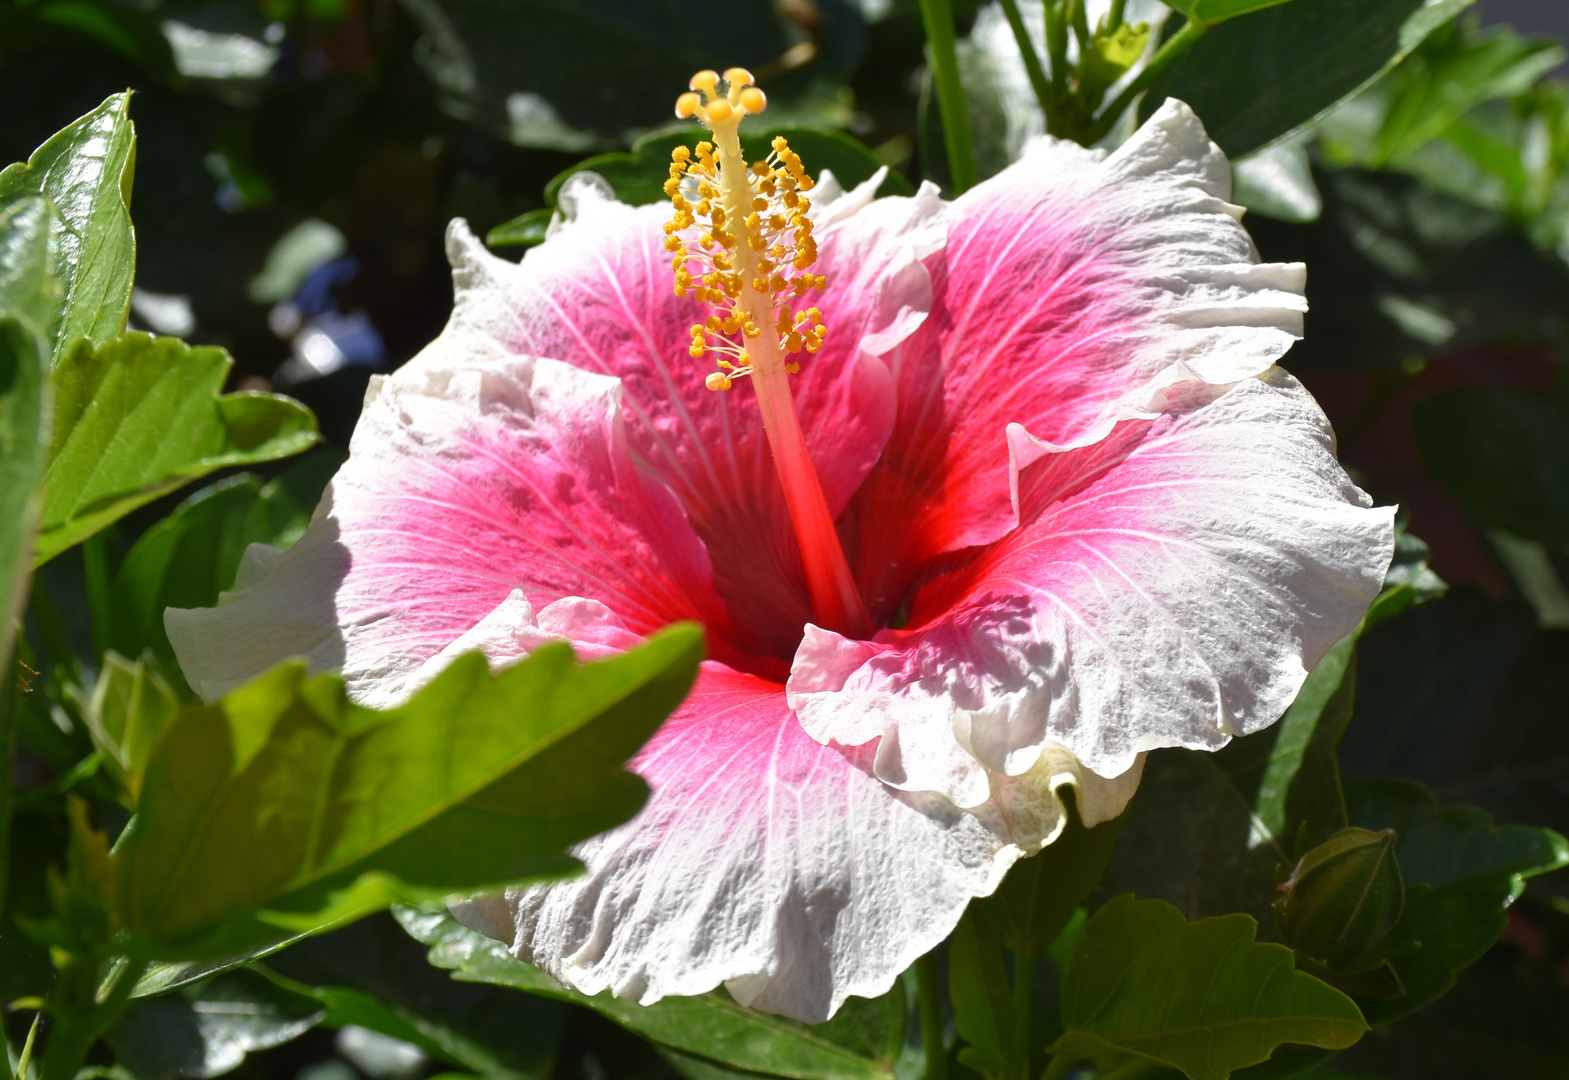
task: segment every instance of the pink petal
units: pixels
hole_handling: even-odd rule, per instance
[[[1015,165],[950,205],[948,246],[929,261],[936,285],[933,313],[921,330],[887,356],[898,386],[898,418],[887,448],[841,525],[858,549],[850,558],[874,614],[887,618],[906,597],[917,569],[941,554],[992,541],[1014,526],[1006,425],[1016,422],[1057,445],[1080,444],[1102,437],[1119,418],[1145,414],[1158,388],[1190,377],[1223,384],[1258,374],[1279,359],[1302,331],[1304,269],[1301,265],[1262,264],[1232,205],[1227,161],[1186,105],[1171,100],[1109,158],[1057,140],[1042,140]]]
[[[718,394],[703,387],[713,361],[688,355],[689,327],[709,314],[692,301],[676,298],[661,225],[671,215],[668,206],[629,207],[605,197],[587,180],[562,193],[575,215],[558,233],[515,265],[487,254],[460,221],[449,230],[448,249],[458,290],[453,318],[445,335],[472,351],[546,356],[622,379],[628,439],[635,455],[674,490],[694,528],[715,555],[717,587],[733,610],[749,613],[742,648],[787,658],[810,611],[796,543],[749,386]],[[829,289],[805,302],[820,306],[830,333],[823,351],[805,362],[795,384],[802,425],[832,512],[838,514],[875,461],[893,423],[893,388],[886,366],[874,358],[917,328],[931,302],[930,279],[919,259],[942,245],[941,201],[930,187],[915,197],[869,201],[859,192],[843,196],[844,209],[824,208],[817,269],[831,279]]]
[[[463,366],[461,356],[455,366],[402,373],[373,387],[353,439],[350,459],[336,477],[305,538],[282,555],[254,557],[246,584],[213,609],[169,610],[165,623],[186,676],[203,696],[215,697],[288,656],[306,655],[315,668],[338,668],[365,700],[395,700],[420,664],[481,623],[518,588],[535,610],[566,596],[592,596],[639,635],[678,619],[699,619],[711,628],[723,656],[729,619],[712,587],[708,556],[667,489],[634,467],[624,435],[618,382],[550,360],[500,358],[480,367]]]
[[[962,806],[986,798],[988,770],[1014,775],[1032,767],[1045,745],[1060,745],[1101,776],[1119,776],[1144,751],[1169,745],[1211,750],[1277,720],[1320,657],[1359,621],[1379,589],[1393,550],[1393,507],[1375,508],[1336,463],[1329,424],[1300,383],[1276,369],[1226,389],[1195,381],[1168,389],[1169,407],[1154,420],[1125,420],[1102,442],[1063,451],[1012,428],[1021,449],[1021,514],[1026,524],[918,594],[910,631],[885,631],[872,646],[815,630],[804,640],[789,682],[790,701],[808,732],[818,741],[860,746],[880,738],[876,775],[899,788],[940,792]]]
[[[811,741],[790,714],[781,686],[708,663],[691,695],[633,764],[654,788],[650,802],[634,821],[573,850],[589,869],[582,878],[460,905],[454,913],[474,928],[509,941],[516,954],[587,994],[610,990],[648,1005],[666,996],[700,994],[723,984],[745,1005],[811,1022],[825,1020],[850,995],[873,997],[887,991],[901,971],[948,935],[971,898],[991,892],[1014,860],[1053,839],[1064,821],[1057,787],[1083,785],[1080,802],[1092,822],[1120,814],[1138,780],[1100,781],[1059,750],[1026,778],[996,778],[995,799],[971,814],[930,796],[893,791],[870,776],[870,748],[849,751]]]

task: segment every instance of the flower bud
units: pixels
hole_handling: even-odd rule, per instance
[[[1274,905],[1277,937],[1299,954],[1335,970],[1352,969],[1383,941],[1399,920],[1403,907],[1404,885],[1394,850],[1395,834],[1392,829],[1376,833],[1361,828],[1345,828],[1303,855]]]

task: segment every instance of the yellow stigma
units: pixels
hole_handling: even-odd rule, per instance
[[[792,309],[807,292],[827,286],[826,277],[809,272],[818,257],[807,193],[815,183],[783,136],[773,138],[768,156],[747,166],[742,156],[738,131],[742,118],[764,111],[767,99],[744,68],[730,68],[721,77],[711,70],[697,73],[676,103],[676,114],[683,118],[697,116],[713,134],[714,140],[674,149],[665,189],[675,213],[665,228],[665,250],[671,254],[675,293],[710,306],[716,313],[691,327],[690,354],[696,358],[713,352],[719,369],[704,380],[710,390],[730,390],[734,380],[761,371],[796,372],[799,352],[817,353],[827,333],[818,308]]]

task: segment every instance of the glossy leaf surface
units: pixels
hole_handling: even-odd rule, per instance
[[[136,251],[129,209],[135,153],[135,132],[129,117],[130,92],[112,95],[98,107],[49,138],[25,163],[12,164],[0,172],[0,206],[28,196],[48,197],[65,226],[59,235],[58,277],[61,296],[49,326],[41,328],[56,364],[79,337],[101,345],[123,332],[129,307]]]
[[[26,585],[31,569],[31,556],[40,504],[38,489],[44,473],[49,433],[47,374],[41,342],[31,329],[16,317],[0,316],[0,657],[9,657],[13,624],[26,598]]]
[[[55,421],[36,561],[41,563],[146,502],[218,468],[285,457],[310,447],[318,439],[315,419],[306,408],[287,398],[253,391],[219,395],[232,363],[223,349],[188,346],[177,339],[132,332],[93,350],[82,344],[63,358],[54,371]]]
[[[209,706],[189,707],[160,740],[146,769],[136,820],[119,844],[122,918],[131,930],[164,947],[218,926],[199,946],[204,951],[280,928],[305,931],[363,915],[401,894],[436,896],[570,871],[575,864],[564,852],[570,844],[625,820],[643,804],[647,786],[622,766],[688,690],[701,650],[701,635],[692,627],[676,627],[615,659],[579,667],[566,646],[546,648],[494,677],[478,654],[463,656],[399,709],[380,712],[350,705],[336,676],[306,678],[302,663],[286,663]]]

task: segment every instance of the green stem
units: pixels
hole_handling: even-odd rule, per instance
[[[1148,65],[1118,96],[1100,115],[1092,126],[1085,140],[1085,145],[1092,145],[1106,136],[1122,114],[1173,62],[1190,48],[1208,29],[1202,22],[1190,21],[1164,43]]]
[[[1087,53],[1091,45],[1091,35],[1087,20],[1087,14],[1084,0],[1070,0],[1073,28],[1079,44],[1081,58]]]
[[[1078,1059],[1067,1055],[1060,1054],[1053,1057],[1042,1074],[1041,1080],[1064,1080],[1072,1071],[1077,1063]]]
[[[1015,950],[1014,954],[1012,997],[1015,1039],[1014,1056],[1018,1066],[1016,1076],[1026,1079],[1030,1073],[1030,1058],[1033,1041],[1033,995],[1034,971],[1033,958],[1027,953]]]
[[[3,913],[7,890],[12,814],[14,803],[14,762],[17,751],[19,672],[13,656],[8,654],[5,658],[5,666],[0,671],[0,913]]]
[[[82,545],[87,594],[90,609],[95,656],[100,660],[109,647],[111,630],[110,620],[112,611],[108,540],[107,532],[100,531],[84,541]]]
[[[1044,9],[1048,59],[1051,66],[1051,81],[1054,94],[1059,97],[1065,93],[1067,84],[1067,44],[1066,31],[1061,10],[1058,5],[1061,0],[1042,0]]]
[[[922,1044],[926,1065],[925,1080],[947,1080],[948,1072],[941,1003],[941,992],[934,953],[929,953],[915,962]]]
[[[1032,87],[1043,112],[1047,110],[1051,97],[1051,87],[1019,10],[1016,0],[1001,0],[1003,10],[1015,38]]]
[[[949,0],[921,0],[922,17],[931,52],[935,83],[954,194],[961,194],[976,183],[977,175],[973,145],[956,52],[956,32]]]
[[[1125,0],[1112,0],[1107,19],[1106,26],[1108,31],[1114,30],[1124,22]]]
[[[147,961],[130,957],[122,967],[109,993],[103,1001],[91,1006],[84,1013],[56,1012],[42,1066],[42,1080],[73,1080],[95,1043],[120,1017],[129,1003],[131,992],[149,966]]]

